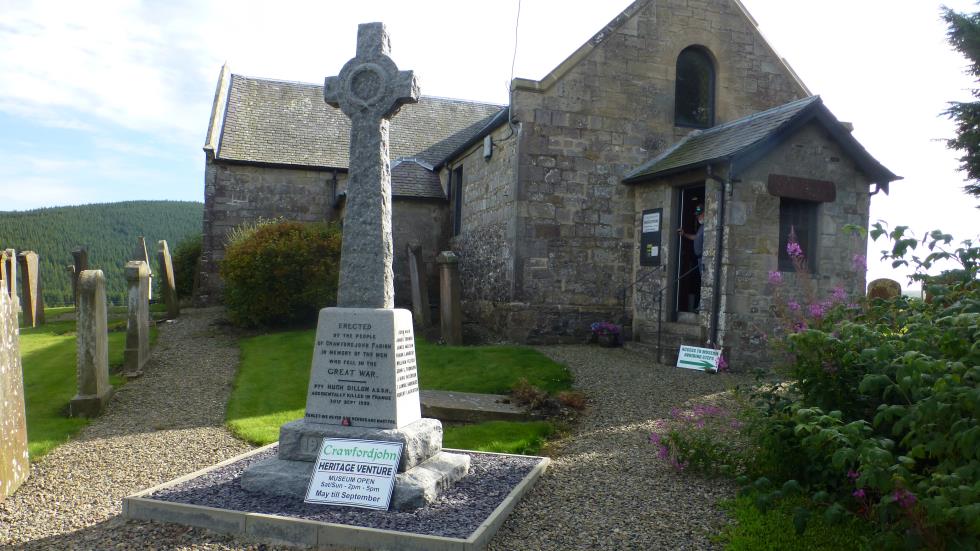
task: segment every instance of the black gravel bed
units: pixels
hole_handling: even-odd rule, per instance
[[[267,450],[214,470],[188,481],[142,497],[157,500],[339,524],[420,534],[464,539],[469,537],[505,498],[542,459],[534,457],[510,456],[461,451],[471,457],[470,474],[442,494],[432,505],[410,512],[382,511],[349,507],[307,504],[294,498],[251,493],[241,488],[238,481],[240,476],[252,463],[276,457],[277,447],[273,446]]]

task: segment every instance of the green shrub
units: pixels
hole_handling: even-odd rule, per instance
[[[884,256],[893,259],[893,265],[914,264],[932,299],[928,302],[900,297],[890,300],[877,300],[844,316],[818,316],[783,340],[791,362],[786,368],[791,384],[769,387],[755,396],[756,415],[747,428],[758,454],[747,472],[756,478],[751,487],[762,509],[793,494],[806,492],[810,509],[819,510],[830,523],[855,517],[873,523],[878,533],[874,547],[896,549],[967,549],[980,547],[980,347],[980,283],[977,279],[980,249],[967,240],[960,248],[948,249],[952,237],[937,231],[921,241],[931,251],[924,259],[911,254],[921,242],[906,235],[904,226],[889,233],[877,224],[872,236],[888,235],[894,245]],[[954,261],[961,269],[933,278],[922,273],[940,260]]]
[[[335,225],[279,221],[253,225],[246,231],[239,231],[226,247],[226,254],[220,268],[224,284],[224,300],[231,322],[241,326],[277,326],[308,322],[315,319],[319,309],[336,303],[341,243],[340,229]]]
[[[185,239],[178,243],[172,252],[172,260],[177,294],[179,298],[190,298],[193,294],[195,285],[200,268],[202,249],[202,236],[199,234]]]

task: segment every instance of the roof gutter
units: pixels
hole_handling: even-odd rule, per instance
[[[456,158],[478,142],[482,140],[494,130],[509,120],[509,115],[510,107],[502,109],[488,122],[486,126],[471,138],[454,150],[434,166],[432,170],[437,171],[443,167],[452,159]]]

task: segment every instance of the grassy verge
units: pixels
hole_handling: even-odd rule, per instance
[[[240,342],[242,357],[233,392],[228,405],[226,420],[235,436],[254,444],[267,444],[277,440],[279,427],[283,423],[303,416],[315,334],[314,329],[273,333],[245,339]],[[567,369],[531,349],[507,346],[479,347],[443,347],[416,340],[416,350],[421,387],[425,389],[504,394],[522,377],[527,378],[531,383],[553,392],[570,388],[571,378]],[[446,426],[444,446],[509,453],[536,453],[554,429],[549,422],[512,423],[508,422],[490,422],[470,425]]]
[[[864,550],[871,549],[868,542],[871,535],[868,525],[852,518],[837,524],[829,524],[818,514],[811,515],[802,535],[797,534],[794,525],[794,509],[802,503],[797,500],[787,499],[763,513],[753,506],[753,497],[743,496],[723,503],[723,506],[736,523],[725,528],[718,537],[718,542],[723,544],[726,551],[815,551]]]
[[[48,323],[36,328],[21,328],[19,343],[22,357],[29,451],[32,461],[36,461],[56,446],[66,441],[79,430],[90,422],[86,419],[66,417],[67,405],[77,392],[76,372],[77,352],[74,321],[60,321]],[[125,345],[125,332],[109,332],[108,341],[110,369],[122,365]],[[115,387],[124,383],[123,377],[111,376],[110,381]],[[157,332],[155,328],[150,329],[151,344],[155,341]],[[45,310],[48,317],[50,309]]]

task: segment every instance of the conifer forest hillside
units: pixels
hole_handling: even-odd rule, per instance
[[[202,226],[203,204],[198,202],[166,201],[131,201],[125,202],[46,208],[24,211],[0,211],[0,249],[32,250],[39,255],[39,268],[44,301],[47,306],[71,305],[72,301],[71,281],[67,267],[74,262],[70,251],[80,246],[87,248],[89,269],[101,269],[105,274],[107,298],[111,304],[126,304],[126,284],[123,269],[126,262],[133,259],[139,236],[144,236],[153,274],[157,273],[157,241],[166,240],[171,251],[183,240],[201,233]]]

